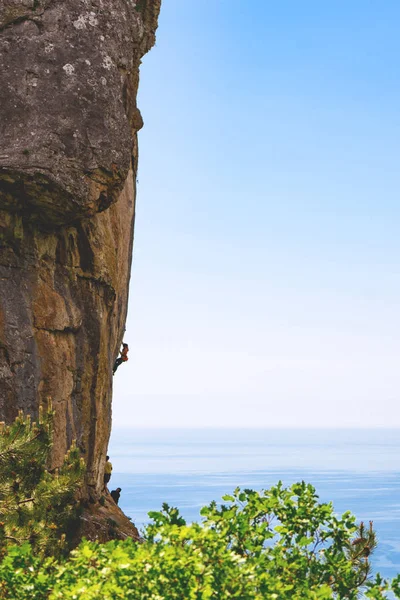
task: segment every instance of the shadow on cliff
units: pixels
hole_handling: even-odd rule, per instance
[[[84,508],[79,520],[79,525],[73,540],[73,545],[78,545],[81,539],[84,538],[93,541],[105,542],[114,539],[118,539],[122,540],[130,537],[138,541],[141,539],[138,531],[134,524],[115,503],[108,491],[106,491],[100,502],[87,504]]]

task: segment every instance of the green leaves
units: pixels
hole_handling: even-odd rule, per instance
[[[234,502],[235,500],[234,496],[228,495],[224,495],[222,498],[223,501],[228,502]]]
[[[100,544],[85,541],[66,558],[68,530],[76,517],[78,505],[75,499],[84,471],[78,448],[72,445],[61,468],[54,472],[48,471],[48,459],[52,441],[52,414],[50,410],[35,423],[21,413],[10,427],[0,425],[0,577],[0,600],[77,600],[119,599],[136,600],[260,600],[267,598],[279,600],[306,599],[313,600],[341,599],[356,600],[362,592],[365,598],[383,600],[391,592],[400,599],[400,575],[390,584],[378,575],[370,580],[371,561],[377,542],[372,523],[356,525],[354,516],[347,512],[340,516],[335,513],[332,504],[320,503],[314,487],[303,481],[285,489],[281,482],[269,489],[261,491],[235,489],[232,494],[223,496],[223,505],[212,502],[201,510],[202,523],[187,524],[177,508],[164,503],[161,510],[148,513],[152,521],[145,529],[143,543],[137,543],[130,539]]]
[[[361,597],[382,600],[391,591],[400,599],[400,575],[390,584],[378,576],[373,581],[368,578],[370,560],[377,541],[372,524],[356,526],[354,517],[349,513],[339,516],[335,514],[331,504],[320,503],[313,487],[301,481],[288,489],[280,484],[262,492],[236,489],[231,495],[224,496],[222,506],[213,502],[201,511],[202,523],[187,524],[176,508],[163,504],[161,511],[149,513],[152,521],[146,529],[144,543],[137,543],[130,539],[100,544],[85,541],[64,560],[42,559],[27,545],[11,548],[0,565],[0,599],[61,600],[99,600],[123,599],[130,600],[290,600],[297,598],[302,600],[355,599]]]

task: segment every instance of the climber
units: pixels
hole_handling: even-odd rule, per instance
[[[120,352],[121,356],[115,360],[115,362],[113,368],[113,375],[114,375],[118,367],[124,362],[128,361],[128,356],[127,356],[129,349],[128,344],[124,343],[122,345],[122,349]]]
[[[109,460],[110,456],[106,456],[106,460],[104,472],[104,488],[105,490],[106,486],[110,480],[112,471],[112,465],[110,461]]]
[[[120,496],[121,488],[118,487],[116,490],[112,490],[111,493],[111,495],[115,503],[118,505],[118,503]]]

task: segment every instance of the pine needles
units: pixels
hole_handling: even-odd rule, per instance
[[[52,433],[53,413],[50,407],[46,412],[40,411],[38,422],[33,422],[21,412],[11,425],[0,424],[0,551],[2,555],[10,544],[21,544],[28,541],[41,555],[59,555],[67,549],[69,535],[79,510],[79,503],[76,498],[81,484],[84,471],[84,463],[74,443],[67,454],[61,467],[54,471],[49,471],[49,460],[52,444]]]

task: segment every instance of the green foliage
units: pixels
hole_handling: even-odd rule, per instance
[[[49,410],[36,424],[20,414],[11,426],[0,426],[0,550],[3,554],[0,570],[0,599],[63,600],[82,598],[86,600],[124,598],[128,600],[222,600],[227,599],[248,600],[300,598],[318,600],[333,598],[355,600],[362,590],[365,598],[383,600],[390,589],[400,599],[400,575],[390,584],[378,577],[370,581],[370,560],[377,543],[372,523],[367,527],[362,523],[358,526],[350,512],[338,517],[330,504],[320,503],[313,487],[302,482],[287,489],[280,484],[261,493],[238,489],[223,498],[224,504],[219,506],[214,502],[202,509],[203,523],[187,524],[177,509],[164,504],[161,511],[149,513],[153,522],[146,528],[144,542],[139,544],[131,540],[103,544],[84,542],[66,559],[61,557],[67,546],[66,535],[77,515],[76,495],[84,470],[78,449],[72,446],[59,470],[50,473],[48,465],[52,442],[52,414]],[[112,530],[117,523],[109,519],[109,526]]]
[[[176,509],[164,504],[160,512],[151,513],[153,521],[146,529],[146,538],[142,544],[129,539],[102,544],[83,541],[67,560],[56,561],[50,558],[40,560],[28,545],[11,548],[0,566],[0,599],[63,600],[109,600],[122,598],[128,600],[229,600],[299,599],[322,600],[335,598],[352,600],[361,597],[382,600],[390,590],[400,599],[400,575],[390,585],[378,576],[372,582],[369,578],[369,562],[377,541],[372,526],[356,525],[354,517],[348,512],[338,518],[331,504],[319,503],[313,487],[303,482],[286,489],[280,484],[262,493],[236,489],[232,495],[224,497],[225,505],[217,506],[215,502],[202,509],[203,522],[188,525]]]
[[[43,415],[41,411],[38,423],[31,423],[29,416],[25,416],[21,413],[9,427],[1,423],[0,434],[0,554],[10,545],[29,542],[37,553],[57,555],[67,548],[67,533],[71,531],[78,507],[75,497],[81,483],[84,467],[78,449],[73,445],[68,452],[60,469],[50,472],[48,466],[52,443],[52,426],[53,414],[50,409]]]
[[[57,564],[53,558],[48,558],[44,559],[33,551],[32,547],[27,543],[20,546],[10,546],[6,555],[0,564],[0,598],[10,600],[43,600],[48,598],[52,584],[54,580],[54,575]]]

